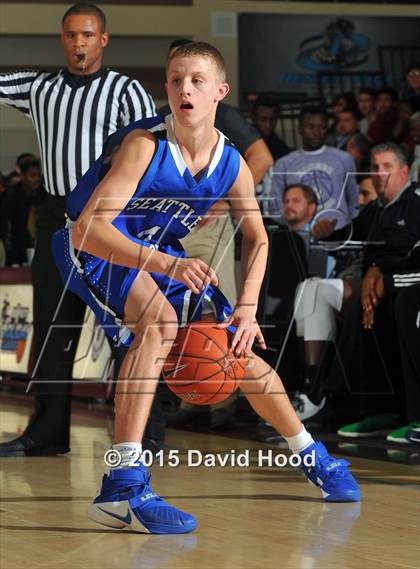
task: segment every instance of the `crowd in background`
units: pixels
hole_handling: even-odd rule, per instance
[[[405,443],[407,432],[420,431],[420,387],[413,377],[420,369],[413,353],[415,342],[404,337],[404,327],[419,339],[419,330],[399,320],[397,316],[414,317],[417,304],[414,295],[400,300],[409,287],[418,292],[420,279],[403,275],[419,275],[420,211],[420,192],[417,188],[420,171],[420,64],[407,67],[404,86],[399,92],[392,88],[362,88],[356,93],[341,93],[335,97],[330,109],[304,105],[298,119],[302,148],[292,149],[278,134],[278,122],[282,112],[280,105],[273,98],[259,97],[253,104],[247,127],[239,125],[243,118],[235,118],[240,128],[251,128],[242,155],[255,161],[256,191],[267,227],[292,232],[304,242],[305,273],[288,300],[291,318],[296,317],[296,337],[301,343],[301,375],[292,386],[296,392],[294,405],[303,421],[336,422],[341,435],[350,437],[367,436],[391,431],[390,440]],[[0,176],[0,266],[29,265],[36,237],[35,222],[38,207],[46,199],[39,158],[25,152],[17,158],[14,172]],[[320,240],[347,243],[356,240],[361,244],[358,250],[328,250],[323,263],[314,272],[310,265],[311,247]],[[384,404],[366,404],[360,415],[360,398],[353,395],[361,390],[354,383],[363,379],[367,392],[375,393],[385,385]],[[263,301],[266,315],[274,321],[283,300],[272,288]],[[378,157],[391,153],[397,172],[389,171],[389,180],[396,183],[390,198],[381,182],[387,167]],[[235,424],[232,412],[226,409],[212,421],[215,428],[232,428]],[[271,263],[280,274],[290,268],[277,265],[283,254],[272,239]],[[394,220],[388,212],[411,191],[409,210],[400,211]],[[261,138],[267,146],[272,158],[258,165],[261,147],[256,144]],[[366,336],[376,332],[376,345],[381,352],[376,359],[371,355],[375,349]],[[184,410],[175,422],[186,424],[194,419]],[[380,338],[376,318],[386,329],[385,338]],[[344,379],[337,380],[337,366],[345,367]],[[220,114],[226,114],[238,112],[223,104]],[[409,215],[417,215],[417,227],[409,225]],[[371,241],[383,242],[380,250],[372,250]],[[395,356],[391,365],[382,353],[387,351]],[[352,361],[346,361],[345,351],[353,354]],[[361,353],[360,361],[355,362],[354,354]],[[346,418],[350,425],[341,427]],[[366,263],[370,254],[373,264]],[[235,135],[243,142],[246,137]],[[400,235],[395,246],[395,234]],[[347,336],[349,327],[354,331]]]

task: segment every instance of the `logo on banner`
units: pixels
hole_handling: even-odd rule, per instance
[[[323,34],[319,34],[311,37],[303,41],[300,45],[300,52],[297,58],[297,63],[304,68],[317,71],[331,71],[344,69],[361,65],[368,59],[368,52],[370,45],[370,41],[368,37],[362,34],[355,32],[355,25],[349,20],[342,18],[329,22]]]

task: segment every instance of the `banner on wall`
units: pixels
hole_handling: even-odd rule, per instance
[[[32,284],[0,284],[0,373],[6,373],[28,375],[30,371],[29,366],[33,335]],[[96,322],[93,312],[87,308],[76,352],[73,368],[73,379],[82,381],[106,382],[111,372],[112,360],[111,351],[103,330]]]
[[[105,333],[102,327],[97,324],[94,314],[90,308],[87,308],[84,319],[84,324],[82,328],[75,356],[73,368],[73,379],[84,381],[101,381],[106,382],[111,370],[112,361],[111,352]]]
[[[32,284],[6,284],[0,286],[0,307],[1,312],[0,321],[0,371],[16,374],[27,374],[29,370],[29,360],[30,356],[33,332],[32,289]]]
[[[379,47],[412,49],[412,57],[420,57],[420,18],[313,15],[247,14],[240,14],[238,23],[240,90],[244,105],[246,93],[253,92],[303,93],[310,97],[314,97],[318,95],[316,73],[322,71],[341,73],[346,72],[373,72],[373,84],[380,68]],[[400,82],[404,72],[403,66],[396,61],[392,74]]]

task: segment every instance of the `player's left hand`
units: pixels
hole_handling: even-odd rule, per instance
[[[224,322],[217,324],[217,327],[222,328],[226,328],[231,325],[236,326],[236,331],[233,337],[231,345],[231,350],[238,357],[245,353],[245,355],[250,355],[255,340],[257,340],[259,347],[266,350],[266,346],[264,338],[259,326],[255,318],[255,313],[254,309],[247,306],[237,306],[232,315]]]

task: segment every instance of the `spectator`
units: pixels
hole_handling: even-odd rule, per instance
[[[415,111],[420,111],[420,61],[415,63],[411,64],[406,68],[405,75],[406,86],[403,89],[402,94],[402,98],[411,100]]]
[[[377,95],[375,90],[370,88],[361,88],[359,92],[357,99],[357,106],[362,118],[359,123],[359,129],[362,134],[366,136],[367,134],[370,123],[376,116],[376,112],[375,107]]]
[[[285,223],[291,230],[296,232],[305,231],[309,231],[311,223],[316,213],[318,202],[316,194],[309,186],[303,184],[301,185],[291,185],[285,188],[283,192],[283,216]]]
[[[10,173],[8,179],[8,183],[9,187],[13,186],[21,181],[21,167],[23,163],[27,160],[35,160],[38,158],[31,153],[26,152],[21,154],[16,158],[15,170]]]
[[[373,181],[371,176],[366,176],[360,180],[359,185],[359,206],[361,211],[365,207],[371,202],[377,199],[378,195]]]
[[[339,279],[310,279],[301,284],[296,295],[296,316],[298,335],[304,337],[306,360],[308,369],[305,396],[300,398],[300,417],[305,413],[307,418],[318,413],[316,407],[328,403],[329,411],[339,411],[338,405],[347,406],[343,399],[346,390],[341,369],[345,369],[349,376],[355,361],[354,355],[360,353],[361,365],[354,366],[357,378],[362,372],[365,383],[370,376],[380,381],[380,373],[372,362],[377,360],[371,355],[377,348],[366,349],[365,343],[372,338],[365,338],[363,347],[360,336],[362,320],[360,301],[360,290],[366,289],[371,279],[370,274],[378,269],[370,268],[375,263],[386,273],[391,272],[407,254],[420,237],[420,192],[415,184],[410,185],[406,155],[398,145],[391,143],[378,146],[372,149],[372,161],[373,181],[379,198],[369,203],[352,223],[352,230],[345,228],[335,232],[333,222],[323,219],[312,226],[312,234],[317,239],[347,240],[350,234],[356,240],[376,242],[386,242],[385,246],[368,245],[362,256],[363,264],[356,262],[342,273]],[[327,346],[336,338],[336,326],[334,311],[341,311],[344,305],[346,314],[339,344],[339,355],[328,378],[325,368],[319,369],[323,356],[331,346]],[[397,379],[398,373],[396,363],[392,360],[393,346],[388,343],[383,351],[385,360],[391,362],[390,368]],[[323,400],[327,393],[334,394],[336,401]],[[324,414],[320,406],[318,419]],[[361,283],[362,274],[366,275]],[[354,387],[359,393],[361,388]]]
[[[7,197],[7,211],[9,226],[9,235],[7,257],[7,265],[21,265],[28,262],[27,250],[34,247],[36,232],[36,221],[38,208],[46,199],[46,193],[42,183],[41,169],[40,160],[28,158],[20,164],[20,182],[11,188]]]
[[[394,129],[397,123],[396,104],[398,98],[398,94],[393,88],[383,88],[378,91],[376,105],[376,117],[371,122],[368,129],[368,136],[374,144],[378,144],[393,141]]]
[[[332,102],[333,121],[328,128],[328,135],[335,135],[339,114],[342,111],[348,109],[356,109],[357,107],[355,96],[352,92],[345,92],[339,94],[335,96]]]
[[[278,137],[275,131],[279,116],[280,110],[277,102],[269,98],[265,98],[261,97],[256,100],[252,108],[252,120],[253,124],[260,134],[267,145],[270,151],[274,161],[289,153],[290,149],[284,141]]]
[[[365,173],[369,171],[370,161],[370,155],[371,143],[369,139],[361,133],[357,132],[349,137],[346,147],[346,150],[354,160],[359,180],[360,175],[365,176]]]
[[[327,144],[333,146],[342,150],[346,150],[347,144],[350,138],[359,131],[359,114],[357,110],[353,109],[344,109],[338,113],[338,119],[336,125],[336,129],[335,133],[327,138]]]
[[[285,187],[294,184],[306,184],[316,192],[318,200],[318,213],[322,210],[334,211],[337,227],[342,227],[358,214],[358,194],[357,185],[353,174],[356,170],[353,159],[345,152],[338,149],[325,146],[327,126],[327,116],[324,110],[319,107],[305,107],[300,114],[299,123],[299,129],[302,139],[302,149],[294,151],[280,159],[274,164],[269,206],[270,215],[276,221],[282,216],[283,192]]]
[[[409,156],[412,156],[414,149],[414,142],[410,134],[410,118],[414,112],[414,107],[411,100],[406,99],[404,100],[399,100],[396,107],[397,117],[397,121],[393,133],[393,140],[406,148]]]
[[[403,258],[393,272],[383,274],[380,270],[376,272],[374,285],[371,295],[372,302],[371,310],[364,313],[364,328],[369,329],[375,328],[375,315],[380,308],[384,300],[388,299],[392,302],[394,311],[392,315],[395,319],[402,363],[402,372],[401,376],[404,385],[405,405],[405,412],[401,420],[403,424],[405,418],[407,422],[387,435],[387,441],[407,444],[407,435],[413,437],[415,442],[420,442],[420,359],[419,355],[420,337],[420,240],[407,257]],[[361,433],[368,423],[374,424],[376,419],[372,418],[343,428],[341,434],[345,436],[352,432]],[[420,190],[416,191],[420,197]]]
[[[357,109],[357,104],[355,96],[353,92],[344,92],[335,96],[332,105],[333,113],[337,120],[339,114],[342,110],[351,109]]]
[[[414,159],[410,171],[410,177],[411,181],[416,182],[420,182],[420,111],[418,111],[410,117],[410,136],[413,141],[414,145],[414,149],[413,153]]]

